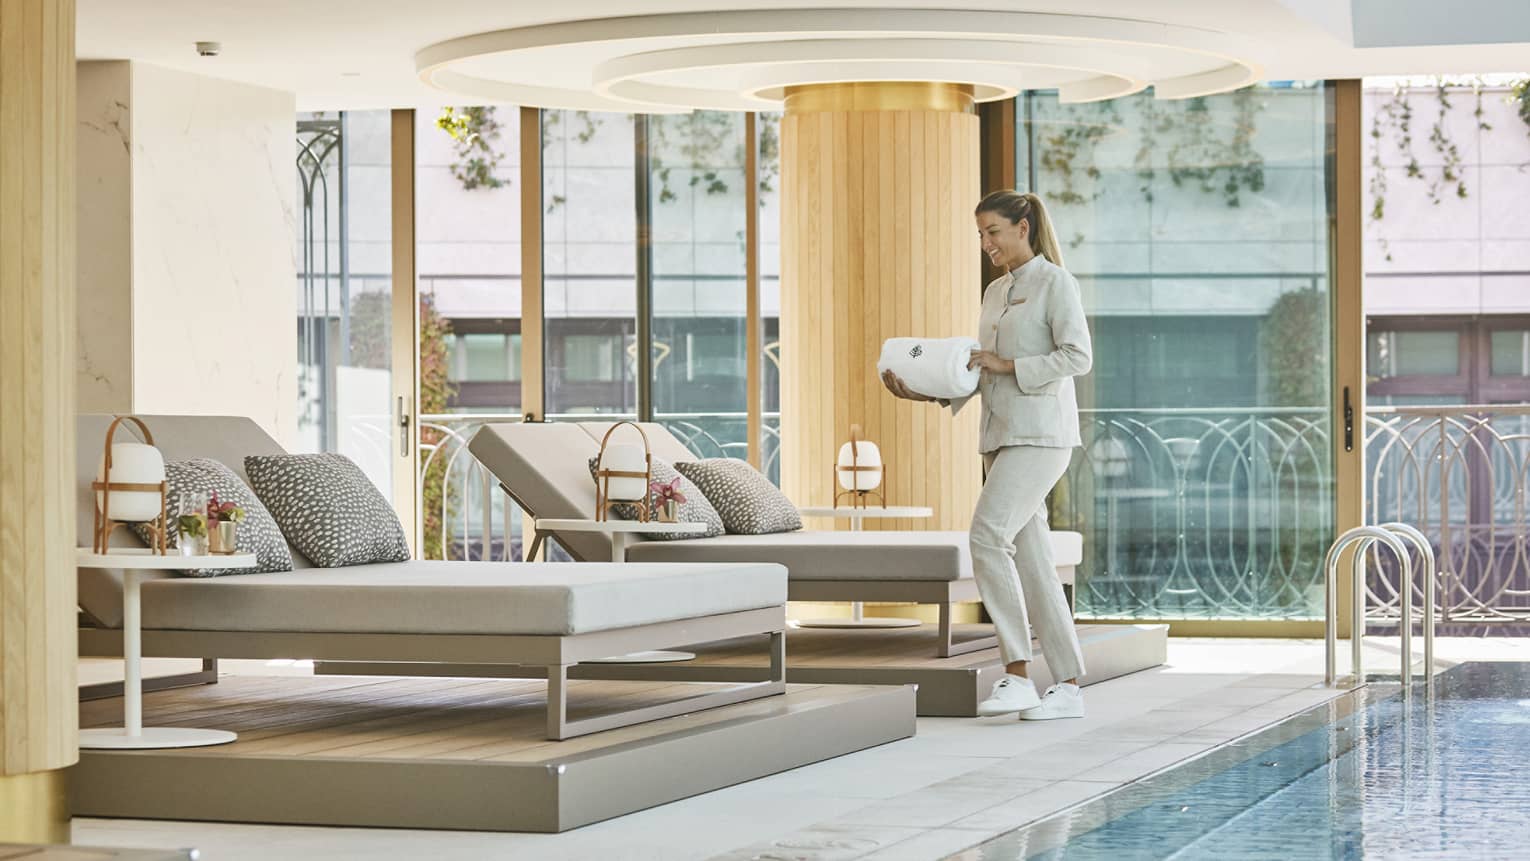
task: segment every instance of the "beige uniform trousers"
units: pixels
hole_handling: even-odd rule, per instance
[[[1056,682],[1084,675],[1083,659],[1071,612],[1055,568],[1045,503],[1046,496],[1065,472],[1072,454],[1069,448],[1014,445],[984,455],[988,472],[970,526],[970,547],[975,577],[984,604],[994,623],[1004,663],[1033,660],[1031,629],[1033,621],[1048,666]]]

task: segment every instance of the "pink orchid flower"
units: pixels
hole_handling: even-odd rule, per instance
[[[671,482],[653,481],[650,486],[651,491],[659,501],[667,501],[672,500],[679,504],[686,503],[686,497],[680,489],[680,477],[676,476]]]

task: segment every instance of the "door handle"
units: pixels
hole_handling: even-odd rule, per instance
[[[1353,451],[1354,445],[1354,410],[1351,400],[1350,388],[1346,385],[1343,389],[1343,417],[1344,451],[1349,452]]]
[[[397,424],[400,434],[400,458],[409,458],[409,450],[410,436],[409,431],[411,418],[406,408],[404,396],[397,396]]]

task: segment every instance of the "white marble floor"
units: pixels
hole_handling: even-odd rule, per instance
[[[92,819],[74,820],[76,844],[158,848],[197,847],[206,861],[270,859],[705,859],[803,859],[807,861],[937,859],[1197,755],[1333,697],[1321,684],[1322,644],[1310,641],[1174,639],[1166,666],[1087,688],[1085,720],[1030,723],[1008,718],[976,719],[920,718],[916,737],[560,834],[538,835]],[[1441,666],[1464,660],[1530,660],[1530,640],[1441,640],[1436,653]],[[1368,640],[1370,668],[1390,667],[1397,657],[1396,640]],[[305,668],[224,662],[225,672],[302,672]]]

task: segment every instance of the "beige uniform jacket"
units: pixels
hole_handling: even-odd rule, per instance
[[[1067,271],[1038,255],[1029,262],[990,283],[984,291],[978,336],[983,348],[1015,362],[1014,374],[982,373],[977,394],[981,397],[980,453],[987,453],[1012,445],[1071,447],[1081,445],[1078,411],[1073,377],[1089,372],[1092,362],[1091,340],[1077,282]],[[954,415],[970,400],[970,396],[950,401]]]

